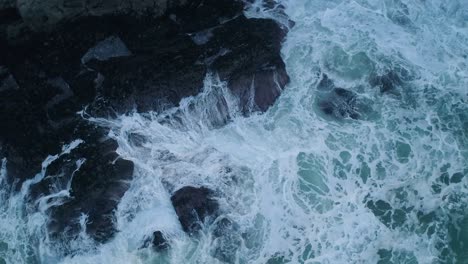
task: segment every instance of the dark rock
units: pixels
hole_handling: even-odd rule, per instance
[[[317,89],[320,91],[330,91],[334,89],[335,87],[334,83],[326,74],[322,74],[322,77],[320,81],[317,86]]]
[[[12,6],[10,7],[2,9],[0,6],[0,24],[6,24],[11,23],[15,21],[17,21],[21,19],[21,17],[17,9]]]
[[[383,75],[379,76],[372,76],[369,82],[372,86],[375,86],[379,88],[381,93],[394,92],[395,92],[396,87],[401,85],[403,82],[398,74],[394,71],[389,71],[389,72]]]
[[[112,109],[117,112],[122,113],[129,109],[136,108],[140,112],[158,109],[162,105],[168,104],[176,107],[182,98],[195,95],[202,90],[206,70],[206,66],[194,64],[197,59],[196,46],[188,36],[181,36],[173,40],[179,44],[168,46],[160,50],[155,49],[151,55],[144,54],[121,58],[114,58],[104,62],[96,63],[92,67],[103,75],[104,79],[100,92],[100,96],[107,99],[104,103],[106,109]],[[102,105],[92,105],[91,109],[97,111],[103,108]]]
[[[146,239],[143,244],[142,248],[147,248],[151,247],[154,250],[158,252],[164,251],[170,248],[170,245],[167,239],[164,234],[160,231],[157,231],[153,232],[152,236]]]
[[[243,1],[237,0],[190,0],[184,5],[180,5],[172,11],[173,15],[173,18],[181,28],[182,31],[189,33],[193,33],[219,26],[221,24],[232,19],[237,16],[241,15],[244,7]]]
[[[322,78],[317,87],[318,90],[325,94],[319,97],[319,108],[327,115],[331,116],[335,118],[348,118],[356,119],[360,118],[360,114],[358,112],[357,100],[357,96],[354,92],[341,88],[337,88],[334,84],[332,80],[330,80],[326,74],[323,74]]]
[[[30,28],[37,31],[51,30],[59,24],[68,22],[84,16],[98,16],[122,14],[132,14],[137,15],[150,14],[153,16],[160,16],[164,14],[168,8],[177,6],[185,1],[175,0],[129,0],[125,1],[115,0],[97,0],[93,1],[79,0],[68,1],[64,0],[51,0],[47,1],[25,0],[17,0],[17,7],[23,19]]]
[[[165,250],[169,248],[169,244],[167,241],[167,240],[161,231],[155,231],[153,234],[152,245],[155,250],[160,251]]]
[[[100,42],[95,46],[87,51],[85,55],[81,58],[82,63],[86,63],[92,59],[96,59],[102,61],[104,61],[114,57],[121,57],[130,56],[131,53],[126,46],[118,36],[112,36],[105,39]]]
[[[356,97],[355,93],[345,89],[339,88],[334,88],[327,98],[320,101],[319,106],[322,111],[326,114],[332,116],[336,118],[346,118],[359,119],[360,115],[357,111],[356,102]]]
[[[44,179],[31,186],[29,199],[32,208],[44,210],[50,215],[49,230],[52,238],[68,241],[77,236],[81,228],[79,220],[84,214],[87,218],[86,232],[99,243],[109,240],[115,232],[113,214],[133,175],[133,163],[119,157],[116,151],[117,143],[107,137],[108,129],[95,126],[76,113],[86,108],[86,113],[96,116],[105,116],[129,112],[135,109],[139,111],[158,110],[177,105],[182,98],[198,94],[201,90],[206,73],[210,71],[217,72],[222,80],[227,82],[233,93],[240,97],[244,113],[259,110],[263,111],[271,106],[289,80],[279,51],[286,31],[273,21],[264,19],[247,19],[242,13],[243,5],[241,1],[222,0],[170,1],[170,14],[157,18],[153,14],[123,15],[97,3],[99,11],[87,10],[69,19],[65,16],[83,8],[82,1],[67,2],[56,0],[50,2],[34,1],[41,6],[34,15],[20,6],[20,14],[13,8],[2,10],[8,16],[0,16],[0,60],[4,66],[0,67],[0,158],[7,157],[8,182],[18,191],[23,182],[41,171],[41,163],[50,155],[61,155],[46,168]],[[200,229],[200,222],[217,215],[218,204],[213,197],[213,192],[206,188],[184,187],[173,194],[172,201],[185,232],[194,233]],[[46,18],[58,10],[47,10],[42,7],[56,4],[65,5],[67,10],[53,21],[42,21],[36,25],[54,25],[48,33],[36,32],[37,28],[27,28],[36,19]],[[84,141],[69,153],[62,153],[62,146],[78,139]],[[56,192],[68,189],[70,196],[52,197]],[[203,40],[194,42],[197,36]],[[38,198],[43,204],[37,205]]]
[[[133,174],[133,163],[119,157],[115,151],[117,144],[114,140],[104,138],[103,129],[95,126],[82,122],[74,127],[75,132],[72,136],[85,141],[68,154],[62,156],[47,167],[45,179],[36,184],[31,186],[30,195],[33,201],[42,196],[52,194],[59,190],[70,188],[70,196],[62,198],[58,206],[52,206],[47,210],[50,216],[48,226],[51,236],[66,241],[74,237],[80,230],[79,219],[81,215],[87,215],[86,230],[89,236],[100,242],[104,242],[111,238],[115,231],[113,223],[113,212],[117,207],[118,203],[128,187]]]
[[[371,100],[362,97],[350,90],[336,87],[333,81],[324,73],[317,86],[317,100],[319,109],[325,114],[336,119],[342,119],[346,118],[367,120],[376,116],[376,114],[372,107],[373,103]]]
[[[187,186],[178,190],[172,195],[171,200],[183,229],[186,233],[193,234],[197,232],[201,229],[204,222],[209,218],[215,218],[219,208],[218,202],[214,199],[214,195],[213,191],[205,187],[198,187]]]
[[[247,113],[258,110],[264,111],[271,106],[289,81],[289,77],[286,72],[284,64],[280,56],[281,44],[284,38],[286,32],[274,20],[258,19],[247,19],[245,16],[241,15],[235,19],[224,24],[225,25],[212,31],[214,35],[207,45],[209,51],[219,52],[220,43],[227,43],[221,46],[229,51],[223,55],[218,57],[213,63],[212,68],[217,71],[221,79],[228,82],[229,87],[241,100],[242,112]]]

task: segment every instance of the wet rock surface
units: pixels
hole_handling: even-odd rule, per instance
[[[318,108],[326,115],[338,119],[350,118],[353,119],[366,119],[372,111],[371,102],[366,101],[353,91],[338,87],[336,87],[333,81],[325,74],[323,74],[322,78],[317,86],[319,92],[318,101]]]
[[[182,98],[197,94],[202,90],[204,77],[209,72],[217,72],[219,76],[240,99],[244,113],[266,109],[271,106],[289,80],[279,52],[286,30],[273,21],[264,19],[247,19],[242,13],[243,5],[239,0],[208,1],[187,1],[182,5],[169,6],[166,14],[158,18],[153,15],[124,15],[118,14],[94,16],[83,14],[59,24],[47,33],[36,32],[24,26],[23,13],[12,7],[0,10],[9,16],[2,16],[0,23],[0,121],[0,158],[7,157],[8,182],[18,190],[23,182],[41,172],[43,161],[50,155],[61,155],[45,169],[43,180],[31,185],[30,198],[33,210],[42,210],[51,216],[48,227],[53,238],[68,240],[76,236],[83,226],[83,216],[87,219],[84,225],[88,234],[97,241],[104,242],[110,239],[115,232],[113,213],[133,176],[133,163],[117,156],[117,142],[107,137],[108,129],[89,122],[77,113],[85,108],[87,115],[106,117],[133,111],[161,110],[178,104]],[[218,206],[208,189],[188,187],[175,192],[173,202],[185,231],[190,233],[198,230],[195,219],[203,219],[214,214]],[[61,154],[63,145],[76,140],[84,141],[69,153]],[[61,190],[68,190],[62,195],[55,195]],[[193,40],[197,34],[203,41]]]
[[[285,85],[289,82],[289,77],[286,72],[284,63],[281,58],[280,53],[281,44],[285,34],[285,30],[277,25],[275,21],[262,19],[248,19],[243,16],[240,16],[235,19],[225,24],[225,26],[218,29],[213,30],[214,37],[207,44],[210,50],[216,50],[209,45],[219,46],[219,43],[226,42],[230,44],[224,46],[227,51],[225,55],[221,56],[214,61],[212,66],[219,74],[221,80],[227,81],[229,87],[241,100],[242,111],[246,113],[257,110],[264,111],[273,104],[276,99],[280,94]],[[244,43],[252,43],[246,47]]]
[[[150,247],[154,250],[158,252],[160,252],[166,250],[170,248],[170,246],[169,242],[165,236],[161,231],[155,231],[151,236],[151,237],[146,240],[143,245],[144,249]]]
[[[202,227],[204,222],[210,217],[213,219],[215,218],[219,208],[218,202],[215,200],[213,191],[205,187],[198,187],[186,186],[176,191],[171,197],[171,201],[184,231],[190,234],[193,234],[199,231]]]

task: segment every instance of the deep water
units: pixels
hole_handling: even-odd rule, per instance
[[[245,12],[250,17],[271,17],[288,26],[288,18],[294,22],[283,44],[282,53],[291,81],[274,105],[266,112],[244,116],[236,99],[214,73],[207,74],[202,94],[184,99],[180,106],[161,112],[133,113],[110,119],[97,118],[83,113],[84,118],[111,129],[110,136],[119,142],[118,154],[135,163],[134,177],[116,212],[117,236],[104,245],[97,245],[84,233],[69,245],[73,254],[64,256],[62,247],[50,241],[45,236],[46,209],[51,206],[50,197],[40,198],[38,212],[30,213],[25,206],[29,185],[44,177],[41,173],[24,183],[19,194],[10,190],[4,182],[6,159],[2,161],[0,177],[0,263],[269,263],[376,263],[383,264],[468,263],[468,2],[464,0],[283,0],[284,12],[263,10],[257,1]],[[199,237],[190,237],[182,231],[171,203],[169,191],[186,185],[207,186],[221,194],[219,199],[222,212],[236,223],[221,238],[214,235],[213,226],[205,226]],[[160,230],[170,239],[170,250],[159,252],[141,247],[142,241],[155,230]],[[232,120],[223,128],[216,125],[226,111]],[[65,154],[82,142],[76,140],[62,147]],[[42,163],[45,169],[58,155],[49,157]],[[54,196],[67,195],[68,190],[58,190]]]

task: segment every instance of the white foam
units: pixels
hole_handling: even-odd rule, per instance
[[[467,65],[461,54],[468,49],[466,24],[463,20],[466,6],[462,1],[453,1],[448,6],[442,1],[378,1],[374,0],[338,1],[285,0],[281,2],[286,8],[285,13],[297,23],[289,32],[282,52],[291,81],[275,105],[264,114],[254,114],[246,119],[239,112],[238,102],[214,75],[207,75],[203,92],[197,96],[184,99],[179,107],[160,113],[130,114],[111,120],[89,118],[94,122],[111,128],[110,136],[119,142],[118,154],[135,163],[135,174],[129,190],[123,198],[116,213],[119,232],[112,241],[96,248],[79,244],[88,239],[84,236],[75,246],[83,250],[76,255],[63,258],[60,263],[218,263],[213,256],[213,239],[208,226],[199,239],[190,238],[182,232],[169,199],[171,191],[186,185],[207,186],[221,193],[221,208],[238,226],[237,234],[242,234],[242,244],[239,248],[235,263],[265,263],[276,256],[283,256],[289,263],[376,263],[380,258],[381,250],[392,250],[395,264],[413,258],[419,263],[434,263],[440,261],[442,246],[448,244],[448,214],[463,211],[468,201],[468,183],[466,177],[459,183],[444,184],[439,179],[443,165],[451,163],[446,170],[449,176],[466,169],[467,159],[466,131],[462,130],[461,112],[467,111]],[[330,120],[316,106],[316,85],[324,71],[338,86],[352,90],[372,101],[375,117],[368,120]],[[398,67],[404,67],[412,77],[399,88],[399,96],[382,93],[368,83],[369,75]],[[374,214],[367,204],[367,200],[384,201],[396,209],[407,210],[405,224],[386,223]],[[172,242],[168,253],[155,253],[140,247],[155,230],[161,230]],[[433,212],[438,217],[428,224],[435,227],[435,234],[428,235],[418,217]],[[283,18],[281,14],[259,8],[252,8],[247,11],[250,16]],[[12,224],[14,217],[0,219],[9,230],[1,234],[14,234],[13,228],[28,222]],[[410,23],[404,24],[391,15],[402,11]],[[441,183],[440,192],[434,192],[435,183]],[[401,4],[405,4],[410,11],[406,14]],[[26,241],[25,234],[18,241]],[[260,6],[257,0],[252,7]]]

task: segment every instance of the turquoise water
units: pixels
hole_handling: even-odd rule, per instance
[[[468,263],[468,39],[468,5],[467,1],[339,0],[284,0],[285,14],[296,23],[289,33],[281,51],[292,81],[277,102],[268,112],[246,118],[239,114],[237,102],[215,75],[207,75],[203,94],[184,100],[180,108],[161,113],[133,114],[112,120],[90,119],[96,123],[113,128],[110,135],[119,142],[119,153],[136,163],[135,179],[116,212],[119,235],[106,245],[95,245],[84,235],[70,245],[78,252],[73,256],[61,256],[61,246],[48,241],[44,231],[45,215],[24,207],[25,186],[22,194],[11,195],[5,188],[1,189],[0,232],[0,263],[183,263],[223,263],[215,256],[221,251],[230,263],[420,263]],[[188,237],[182,232],[170,203],[167,186],[206,185],[224,194],[220,202],[226,213],[239,226],[220,240],[213,238],[210,227],[197,239]],[[331,94],[319,86],[324,74],[338,87],[352,91],[354,95],[350,110],[358,116],[355,120],[349,115],[333,117],[324,114],[319,104]],[[160,254],[139,248],[146,234],[161,229],[174,242],[169,252]],[[213,127],[219,115],[217,100],[225,100],[233,122],[222,128]],[[257,10],[255,6],[246,12],[249,16],[271,17],[285,23],[285,16],[274,11]],[[387,75],[393,82],[390,88],[378,79]],[[143,145],[132,141],[135,133],[145,139]]]

